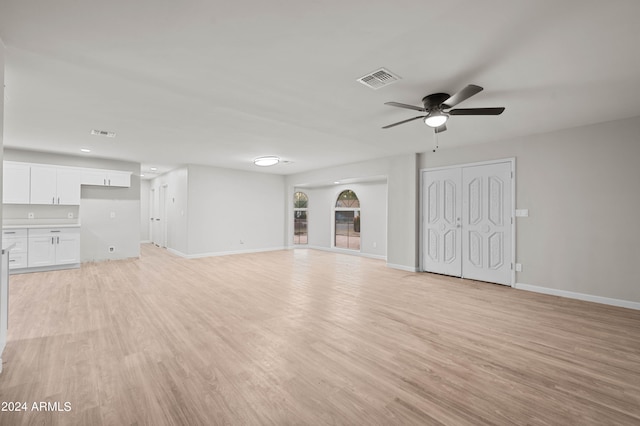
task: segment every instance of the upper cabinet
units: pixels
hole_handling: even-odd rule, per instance
[[[27,164],[5,162],[3,168],[3,203],[8,204],[29,204],[30,200],[30,166]]]
[[[130,187],[131,172],[116,171],[96,169],[82,169],[81,183],[84,185],[104,186],[125,187]]]
[[[66,168],[51,166],[31,165],[31,191],[30,204],[69,205],[80,205],[80,170],[73,168]]]
[[[3,167],[3,204],[10,204],[76,205],[80,205],[81,193],[81,185],[90,185],[120,187],[131,187],[131,172],[71,167],[40,164],[22,163],[5,161]]]

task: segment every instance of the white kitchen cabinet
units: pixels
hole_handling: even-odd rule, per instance
[[[29,204],[30,200],[30,164],[19,163],[4,162],[3,169],[3,204]]]
[[[38,267],[55,265],[55,241],[53,236],[41,235],[37,236],[30,236],[28,239],[28,267]]]
[[[120,187],[131,187],[131,172],[96,169],[83,169],[81,179],[81,184],[86,185]]]
[[[27,229],[11,229],[9,230],[3,230],[2,239],[3,247],[12,247],[9,253],[9,269],[13,270],[14,269],[26,268],[28,266],[27,261],[28,240],[27,237]]]
[[[31,165],[30,180],[31,195],[30,200],[30,204],[65,205],[80,205],[80,183],[81,175],[79,169],[51,166]]]
[[[80,235],[79,228],[45,228],[41,229],[30,229],[28,239],[28,267],[40,267],[80,263]]]

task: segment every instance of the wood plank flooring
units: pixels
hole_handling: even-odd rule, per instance
[[[81,269],[11,276],[9,340],[4,356],[4,371],[0,377],[0,401],[48,402],[71,403],[71,411],[0,412],[1,425],[43,424],[52,425],[386,425],[636,425],[640,424],[640,312],[522,291],[501,286],[427,274],[409,273],[387,268],[383,261],[311,250],[284,251],[187,260],[146,244],[140,259],[84,264]]]

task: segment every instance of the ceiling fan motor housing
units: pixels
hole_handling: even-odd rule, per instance
[[[424,107],[427,111],[440,110],[442,109],[442,103],[450,97],[450,95],[445,93],[436,93],[425,96],[422,100]]]

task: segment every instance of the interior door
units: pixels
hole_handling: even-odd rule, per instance
[[[423,194],[422,198],[423,232],[423,270],[447,275],[462,276],[461,245],[461,204],[462,196],[460,188],[462,176],[459,168],[447,169],[423,172]]]
[[[160,237],[158,242],[160,247],[167,247],[167,222],[166,218],[167,212],[167,185],[162,185],[159,189],[159,194],[158,217],[160,220],[158,227],[159,227],[159,231]]]
[[[151,215],[150,219],[151,223],[150,226],[151,236],[151,240],[155,245],[160,246],[160,238],[158,226],[159,220],[158,214],[159,206],[159,196],[158,192],[156,188],[152,188],[150,191],[150,199]]]
[[[466,167],[462,168],[463,206],[463,231],[462,242],[463,250],[462,263],[463,277],[478,280],[511,285],[512,228],[511,223],[512,219],[511,208],[512,204],[511,179],[511,163],[496,163],[485,165]]]

